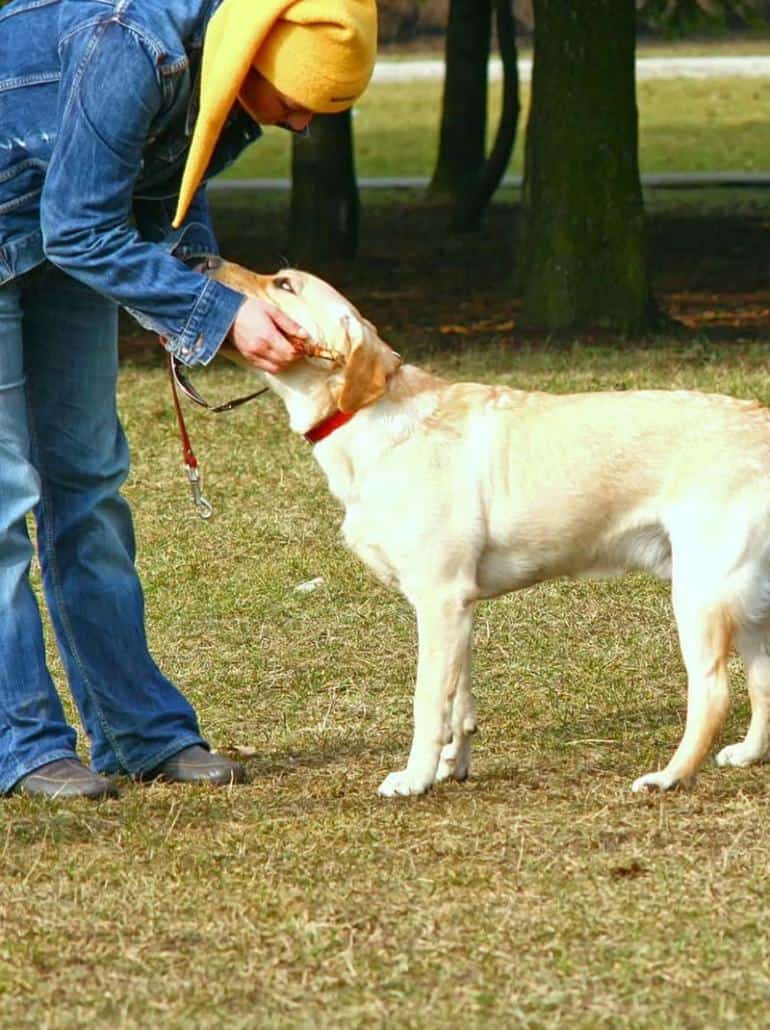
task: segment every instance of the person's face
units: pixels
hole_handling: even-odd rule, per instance
[[[313,113],[279,91],[266,79],[257,72],[253,70],[249,75],[239,94],[240,102],[255,121],[263,125],[276,125],[297,132],[303,131],[313,119]]]

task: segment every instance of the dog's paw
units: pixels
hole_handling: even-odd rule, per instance
[[[425,777],[415,777],[407,768],[389,774],[378,787],[378,794],[383,797],[423,795],[430,787],[432,782],[426,782]]]
[[[633,783],[631,788],[633,792],[637,793],[659,791],[666,791],[681,788],[690,788],[694,782],[694,777],[685,780],[681,778],[673,777],[664,770],[647,774],[636,779]]]
[[[716,756],[716,762],[718,766],[747,767],[753,764],[768,761],[770,755],[765,751],[759,751],[754,747],[749,746],[743,741],[723,748]]]
[[[470,740],[465,740],[461,746],[451,742],[443,747],[435,779],[438,783],[450,779],[462,782],[468,778],[470,767],[471,749]]]

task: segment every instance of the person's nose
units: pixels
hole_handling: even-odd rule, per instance
[[[300,132],[307,128],[313,117],[313,112],[306,111],[300,112],[292,112],[286,117],[285,122],[290,128],[296,132]]]

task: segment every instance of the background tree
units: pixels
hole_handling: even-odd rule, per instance
[[[314,116],[309,136],[294,135],[292,150],[292,181],[290,222],[291,258],[293,263],[312,268],[334,258],[352,258],[356,253],[359,237],[359,199],[354,160],[351,112],[347,111],[339,114]]]
[[[433,196],[450,200],[453,206],[452,229],[463,230],[475,228],[507,168],[515,141],[520,104],[513,0],[452,0],[448,19],[445,53],[445,74],[438,158],[429,191]],[[488,65],[491,47],[493,7],[496,15],[498,40],[503,66],[503,97],[501,119],[489,157],[485,156],[488,98]]]
[[[535,24],[531,109],[527,133],[520,270],[524,321],[550,328],[601,325],[621,330],[642,330],[652,323],[654,315],[645,257],[644,216],[637,153],[637,112],[635,94],[635,0],[534,0]]]
[[[449,11],[445,45],[445,69],[438,157],[430,188],[434,196],[454,200],[473,184],[484,161],[487,102],[488,98],[488,65],[491,43],[491,20],[492,0],[452,0]]]
[[[769,10],[767,0],[642,0],[638,5],[637,18],[646,25],[672,36],[683,36],[689,33],[707,30],[725,30],[731,27],[757,27],[763,25]]]

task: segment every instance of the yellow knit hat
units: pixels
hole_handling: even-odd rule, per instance
[[[198,188],[227,117],[252,67],[293,101],[315,113],[334,113],[348,109],[364,90],[372,74],[376,54],[377,18],[376,0],[223,0],[207,26],[203,48],[199,110],[183,175],[173,226],[179,227]]]

